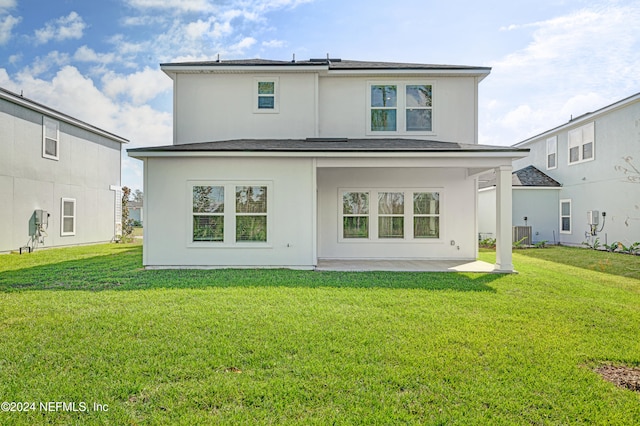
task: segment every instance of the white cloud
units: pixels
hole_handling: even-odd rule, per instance
[[[282,40],[268,40],[270,41],[266,41],[262,42],[262,46],[268,48],[281,48],[286,46],[286,42]]]
[[[23,57],[24,56],[20,53],[18,54],[10,55],[8,59],[9,63],[13,65],[15,65],[21,61]]]
[[[233,45],[229,46],[229,50],[233,52],[234,51],[236,51],[240,53],[249,48],[253,46],[257,41],[255,38],[251,37],[245,37],[239,42]]]
[[[529,137],[567,122],[571,116],[575,117],[621,99],[640,90],[636,71],[640,68],[640,34],[637,30],[637,24],[640,20],[640,4],[628,6],[613,2],[600,4],[565,15],[538,22],[510,27],[506,30],[530,31],[531,42],[519,50],[492,64],[493,68],[492,74],[481,86],[482,100],[480,126],[481,142],[503,145],[516,143]]]
[[[48,53],[45,57],[36,57],[30,66],[24,68],[19,74],[35,76],[39,76],[47,72],[53,68],[58,68],[62,66],[67,65],[70,61],[69,55],[65,53],[57,51],[53,51]]]
[[[114,62],[116,58],[114,53],[101,54],[97,53],[92,49],[85,45],[84,45],[77,49],[73,57],[75,61],[86,62],[93,62],[103,64],[108,64]]]
[[[0,13],[14,8],[18,5],[17,4],[16,0],[0,0]]]
[[[12,32],[14,27],[18,25],[22,19],[21,17],[14,17],[11,15],[9,15],[0,19],[0,45],[5,45],[9,41],[12,36]]]
[[[35,31],[36,44],[44,44],[52,40],[61,41],[68,39],[78,39],[82,38],[84,30],[86,27],[84,20],[76,12],[72,11],[68,16],[61,17],[55,20],[46,23],[45,27]]]
[[[116,74],[111,72],[103,76],[102,80],[104,93],[115,100],[119,97],[123,96],[128,99],[135,105],[140,105],[153,99],[159,95],[172,89],[172,82],[170,78],[159,69],[155,70],[147,67],[142,71],[127,75]]]
[[[128,0],[127,3],[132,7],[139,9],[168,9],[180,12],[210,12],[216,9],[206,0]]]

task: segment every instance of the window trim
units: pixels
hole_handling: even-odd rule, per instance
[[[280,81],[279,77],[269,76],[271,77],[255,77],[253,80],[252,90],[253,104],[253,114],[278,114],[280,111],[280,97],[279,93],[280,89]],[[259,100],[260,96],[258,87],[260,82],[270,82],[274,83],[274,94],[269,96],[274,98],[274,108],[259,108]]]
[[[351,243],[380,244],[388,243],[395,244],[423,244],[442,243],[445,239],[445,216],[443,212],[445,207],[444,200],[444,188],[399,188],[395,187],[391,188],[373,187],[362,188],[350,187],[342,187],[337,190],[338,243]],[[369,193],[369,211],[367,215],[369,219],[369,238],[344,238],[343,217],[364,216],[360,215],[343,214],[343,195],[349,192]],[[379,237],[378,233],[379,217],[391,217],[391,215],[380,215],[378,201],[379,193],[403,193],[404,199],[404,237],[398,238]],[[439,213],[431,215],[414,215],[413,193],[439,193]],[[439,217],[439,236],[435,238],[413,236],[414,226],[414,217]]]
[[[557,169],[558,163],[558,140],[557,135],[546,139],[546,170],[552,170]],[[554,164],[551,168],[549,165],[549,156],[555,153]],[[550,152],[550,142],[553,148],[553,152]]]
[[[59,121],[51,119],[46,116],[43,116],[42,127],[42,157],[45,158],[58,161],[59,160],[60,140],[60,126]],[[56,155],[51,155],[46,152],[46,140],[52,138],[47,138],[47,124],[55,125],[56,134],[55,143],[56,151]]]
[[[572,199],[560,199],[559,202],[559,232],[562,234],[572,234],[572,215],[573,211],[572,206]],[[569,203],[569,215],[563,215],[562,208],[564,203]],[[569,230],[563,230],[563,219],[568,217],[569,221]]]
[[[273,192],[273,181],[247,180],[188,180],[186,186],[186,211],[188,220],[186,220],[186,246],[189,248],[272,248],[273,234],[273,218],[274,216],[272,204]],[[259,241],[236,241],[236,203],[235,192],[237,186],[263,186],[267,188],[266,212],[267,222],[267,240],[263,242]],[[225,206],[224,211],[221,215],[224,221],[223,241],[193,241],[193,186],[222,186]],[[240,215],[250,215],[241,213]]]
[[[567,135],[567,155],[568,153],[567,161],[569,166],[591,161],[595,160],[595,122],[591,122],[569,131]],[[586,159],[584,157],[584,146],[590,143],[592,144],[591,153],[591,157]],[[575,161],[571,161],[571,149],[578,147],[578,160]],[[575,135],[579,132],[580,141],[578,145],[572,145],[571,140],[573,135]],[[585,139],[585,130],[589,131],[588,138]]]
[[[61,236],[72,236],[76,235],[77,214],[77,210],[76,199],[72,198],[61,198],[61,213],[60,226]],[[73,220],[73,230],[71,231],[65,232],[64,227],[64,222],[65,218],[69,218],[70,216]],[[71,216],[65,215],[65,203],[69,202],[73,203],[73,215]]]
[[[437,97],[436,82],[432,80],[401,80],[397,81],[389,80],[373,80],[367,81],[366,90],[365,126],[366,124],[365,134],[369,136],[399,135],[408,136],[433,136],[437,135],[436,122],[436,113]],[[375,131],[371,129],[372,122],[371,117],[371,112],[376,109],[396,110],[396,131]],[[371,91],[373,86],[396,86],[397,100],[395,107],[371,107],[372,98]],[[431,86],[431,107],[411,107],[407,106],[407,96],[406,94],[407,86],[417,86],[421,85]],[[407,130],[407,111],[411,109],[427,109],[431,111],[431,131]]]

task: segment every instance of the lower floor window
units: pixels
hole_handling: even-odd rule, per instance
[[[560,233],[571,233],[571,200],[560,200]]]
[[[440,239],[440,192],[423,190],[342,190],[341,195],[341,224],[340,235],[343,240],[391,240]]]
[[[61,203],[61,236],[70,236],[75,235],[76,231],[76,200],[69,198],[62,198]]]
[[[190,184],[192,198],[191,203],[192,225],[191,243],[198,243],[204,242],[219,243],[267,242],[268,232],[268,214],[267,207],[268,185],[240,185],[227,183],[199,184]]]
[[[236,208],[236,242],[267,242],[267,186],[235,186]]]

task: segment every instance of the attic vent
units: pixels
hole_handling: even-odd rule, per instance
[[[344,143],[348,142],[348,138],[308,138],[307,137],[306,142],[329,142],[336,143],[336,142],[340,143]]]

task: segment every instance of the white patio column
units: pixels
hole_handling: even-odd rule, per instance
[[[495,271],[506,272],[513,272],[514,268],[512,262],[512,166],[501,166],[496,169],[496,258]]]

